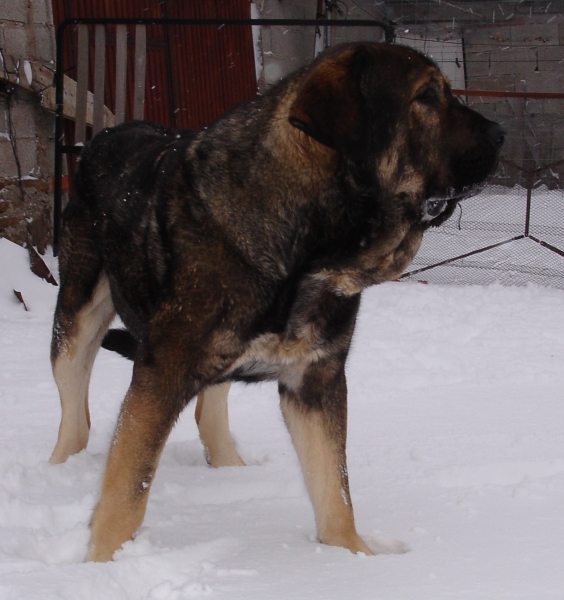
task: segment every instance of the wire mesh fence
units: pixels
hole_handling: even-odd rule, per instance
[[[544,184],[530,191],[520,186],[510,187],[492,185],[479,195],[462,202],[457,212],[451,219],[439,228],[427,232],[421,248],[404,279],[447,284],[488,284],[497,281],[506,285],[523,285],[529,282],[564,289],[564,189],[548,189]]]

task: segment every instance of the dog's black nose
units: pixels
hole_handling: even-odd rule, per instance
[[[488,137],[493,144],[495,148],[499,151],[503,145],[507,134],[506,130],[497,123],[491,123],[488,129],[487,134]]]

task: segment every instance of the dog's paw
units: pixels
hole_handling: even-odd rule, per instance
[[[408,545],[398,540],[386,540],[374,535],[367,536],[362,536],[366,544],[375,555],[380,554],[404,554],[410,551],[410,549]]]

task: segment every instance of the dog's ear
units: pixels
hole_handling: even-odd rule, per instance
[[[297,97],[290,109],[289,123],[321,143],[337,150],[354,159],[361,159],[369,149],[371,135],[366,104],[361,92],[361,78],[370,58],[366,49],[361,46],[350,50],[343,55],[323,59],[309,72],[298,91]]]

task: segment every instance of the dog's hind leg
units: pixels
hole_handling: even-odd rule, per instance
[[[368,555],[374,554],[357,534],[349,489],[346,459],[346,382],[343,368],[336,372],[321,361],[308,368],[300,383],[293,377],[288,378],[292,383],[291,387],[284,385],[284,377],[280,381],[282,412],[299,459],[306,484],[314,509],[319,539],[324,544],[344,547],[355,553],[362,552]]]
[[[53,374],[59,390],[62,414],[57,443],[50,459],[52,464],[65,462],[69,456],[81,451],[86,447],[89,435],[90,421],[88,402],[88,390],[93,363],[100,346],[102,338],[115,314],[111,298],[108,281],[105,275],[101,275],[92,293],[91,299],[74,315],[56,313],[53,339],[52,364]]]
[[[62,414],[57,443],[50,459],[51,464],[65,462],[69,456],[86,448],[89,435],[90,422],[88,404],[88,390],[92,366],[104,334],[115,314],[107,278],[103,272],[92,229],[92,219],[87,209],[78,200],[72,201],[66,209],[59,264],[61,281],[54,321],[51,348],[51,360],[54,377],[59,390]]]
[[[209,387],[199,394],[195,414],[201,440],[205,450],[207,460],[212,467],[233,466],[245,466],[236,450],[229,430],[228,407],[227,401],[230,384],[226,383]]]

